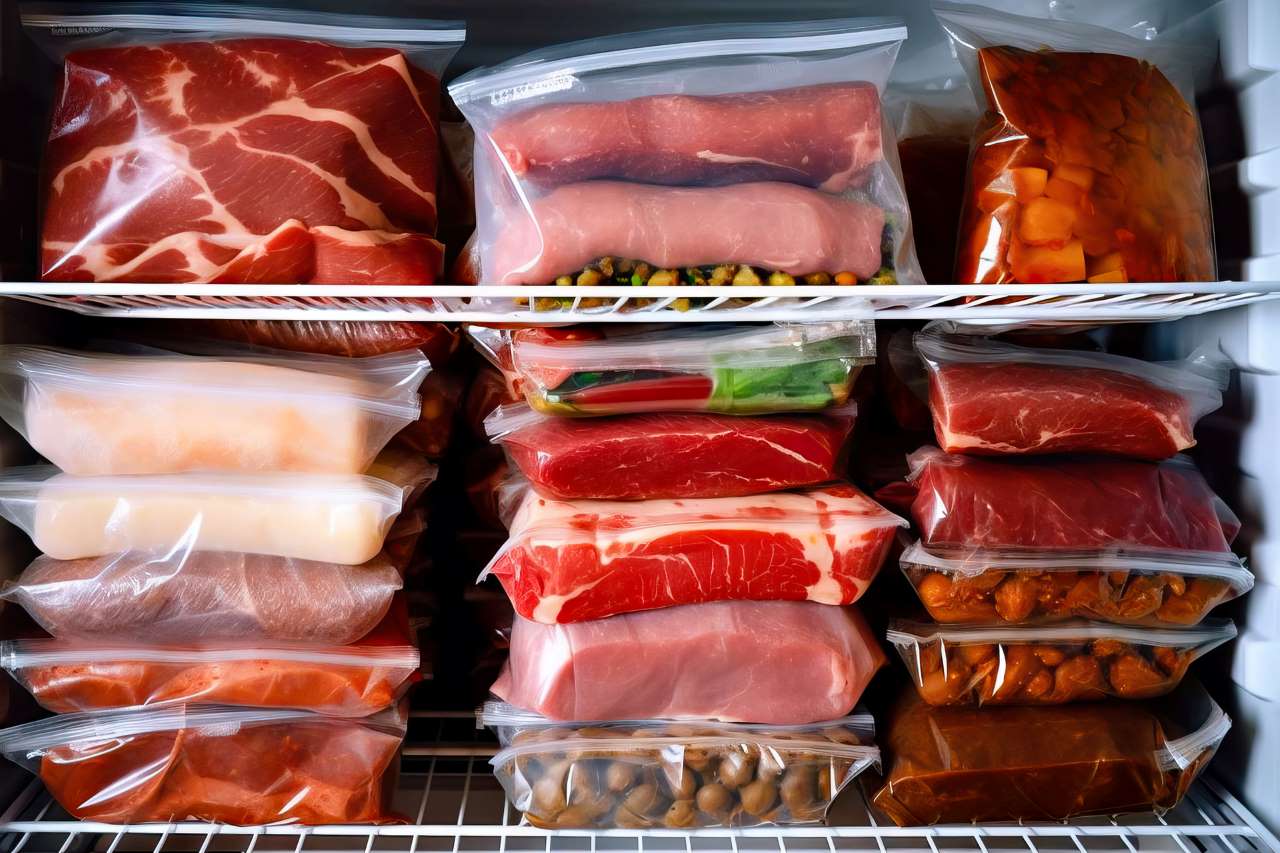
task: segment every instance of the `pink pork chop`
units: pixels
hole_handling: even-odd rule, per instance
[[[856,609],[798,602],[721,602],[621,616],[566,625],[544,625],[517,618],[513,629],[509,661],[491,690],[505,701],[559,720],[644,719],[658,717],[691,717],[785,725],[810,723],[838,718],[853,708],[873,674],[886,662],[878,643]]]
[[[862,181],[871,165],[883,159],[879,95],[872,83],[853,82],[714,96],[661,95],[616,102],[554,104],[525,111],[501,122],[492,133],[493,142],[515,175],[545,188],[599,177],[668,185],[719,185],[753,181],[787,181],[838,193]]]
[[[745,264],[797,275],[818,272],[849,272],[866,279],[880,268],[884,212],[878,207],[786,183],[746,183],[723,187],[678,188],[600,181],[565,185],[532,202],[529,210],[514,211],[500,230],[482,265],[485,284],[545,284],[606,256],[644,261],[664,269],[720,264]]]

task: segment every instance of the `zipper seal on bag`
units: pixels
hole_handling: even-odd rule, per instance
[[[627,749],[662,748],[671,746],[692,747],[736,746],[746,742],[764,748],[782,751],[803,751],[826,757],[848,758],[858,762],[864,768],[880,761],[880,750],[876,745],[843,744],[815,737],[811,740],[780,738],[743,730],[737,737],[732,732],[715,736],[658,736],[611,738],[606,739],[577,737],[512,745],[501,749],[490,761],[491,766],[498,767],[521,755],[551,751],[599,749],[604,744]]]
[[[359,34],[361,41],[415,44],[459,44],[466,40],[465,22],[325,13],[258,6],[231,8],[219,3],[191,3],[176,12],[172,3],[113,3],[116,9],[131,8],[135,11],[98,12],[89,10],[88,4],[31,4],[20,13],[23,26],[53,30],[61,28],[116,30],[143,30],[177,32],[212,32],[229,35],[241,34],[248,35],[343,39]]]
[[[451,83],[448,92],[459,107],[478,98],[487,97],[492,104],[498,105],[571,87],[572,78],[591,72],[663,63],[694,58],[722,58],[763,54],[781,55],[809,53],[872,46],[905,40],[909,32],[901,18],[875,18],[817,21],[804,23],[755,25],[763,32],[766,27],[775,31],[773,35],[708,37],[703,39],[618,48],[614,50],[602,49],[576,57],[541,58],[534,56],[505,68],[472,72]],[[669,34],[673,37],[694,32],[699,28],[685,27]],[[785,34],[775,32],[785,28],[795,30]],[[561,50],[574,47],[570,44],[557,47]],[[664,31],[651,31],[648,35],[656,35]]]
[[[1216,748],[1226,736],[1232,725],[1230,718],[1217,703],[1210,699],[1211,709],[1209,717],[1197,730],[1174,740],[1167,741],[1157,753],[1157,764],[1162,771],[1168,772],[1185,770],[1208,750]]]
[[[1193,626],[1176,629],[1142,628],[1090,621],[1065,622],[1046,625],[977,626],[936,624],[893,619],[886,634],[886,642],[899,647],[938,642],[963,645],[971,643],[1006,643],[1057,642],[1068,643],[1099,639],[1114,639],[1135,645],[1181,647],[1208,645],[1211,649],[1237,636],[1237,628],[1229,619],[1216,620],[1210,619]]]
[[[0,667],[11,672],[31,667],[122,662],[167,663],[193,664],[264,660],[358,668],[372,667],[417,669],[422,661],[419,650],[412,646],[341,646],[325,649],[308,648],[306,644],[280,644],[273,646],[210,648],[172,646],[101,645],[78,647],[55,640],[11,640],[0,642]]]

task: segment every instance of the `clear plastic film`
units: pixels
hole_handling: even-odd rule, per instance
[[[1085,816],[1155,811],[1159,815],[1175,807],[1211,758],[1230,728],[1231,720],[1199,685],[1186,684],[1171,696],[1152,702],[1113,701],[1036,707],[960,708],[928,706],[910,689],[892,711],[882,738],[885,757],[884,783],[871,797],[872,804],[900,826],[997,821],[1063,821]]]
[[[1213,281],[1216,274],[1206,163],[1197,116],[1186,84],[1200,48],[1145,40],[1095,26],[1014,15],[959,3],[935,2],[935,9],[969,75],[973,91],[984,93],[987,111],[974,133],[957,251],[956,280],[962,283]]]
[[[1050,705],[1101,700],[1109,696],[1127,699],[1144,699],[1164,695],[1175,689],[1195,660],[1236,636],[1236,629],[1230,620],[1208,620],[1197,626],[1174,629],[1128,628],[1104,623],[1070,622],[1047,626],[985,627],[968,625],[950,626],[895,620],[887,633],[887,641],[896,648],[916,684],[920,697],[929,705]]]
[[[541,495],[562,500],[594,499],[627,500],[736,497],[808,486],[839,479],[846,445],[856,417],[856,405],[852,403],[819,416],[737,416],[697,413],[658,413],[599,418],[563,418],[542,415],[523,404],[499,406],[483,421],[490,440],[500,443],[510,458]]]
[[[0,753],[37,774],[56,801],[76,819],[119,824],[197,820],[238,825],[256,825],[281,822],[309,824],[382,823],[397,819],[390,810],[408,712],[402,705],[365,718],[336,718],[299,710],[196,705],[103,711],[61,715],[0,731]]]
[[[850,19],[803,22],[689,27],[625,34],[551,47],[464,75],[449,85],[450,93],[476,131],[477,252],[483,284],[845,284],[920,280],[891,126],[882,120],[880,97],[907,29],[897,19]]]
[[[792,600],[844,606],[858,600],[877,574],[897,531],[907,524],[851,485],[837,484],[808,490],[725,498],[694,498],[635,501],[556,501],[526,488],[513,502],[509,539],[481,576],[497,576],[522,617],[548,624],[583,621],[640,610],[724,600]]]
[[[192,331],[222,339],[286,351],[314,353],[352,358],[363,358],[417,349],[427,356],[433,368],[439,368],[446,363],[458,347],[461,340],[457,330],[443,323],[401,321],[265,320],[205,320],[191,326]]]
[[[821,822],[838,793],[863,770],[879,763],[879,751],[873,743],[874,725],[869,713],[809,725],[780,726],[640,720],[582,724],[559,724],[501,703],[489,702],[478,713],[478,721],[495,729],[504,747],[490,762],[512,805],[523,812],[532,824],[552,828],[680,828],[716,826],[797,825]]]
[[[1194,428],[1198,419],[1220,407],[1230,368],[1224,356],[1199,351],[1183,362],[1162,364],[1105,353],[1024,347],[970,335],[947,335],[931,329],[915,335],[915,347],[928,371],[930,407],[938,443],[946,452],[985,455],[1092,453],[1153,460],[1168,458],[1195,445]]]
[[[517,617],[513,626],[508,663],[493,688],[494,695],[510,703],[559,720],[690,718],[792,725],[833,719],[849,713],[876,671],[886,662],[882,650],[856,609],[803,602],[749,602],[735,601],[650,611],[564,625],[545,625]]]
[[[57,281],[363,284],[430,284],[443,265],[443,246],[433,239],[437,218],[439,77],[466,35],[463,24],[361,15],[330,15],[281,7],[227,8],[226,4],[116,3],[109,10],[84,2],[24,3],[23,25],[64,67],[45,153],[41,278]]]
[[[24,530],[43,553],[54,560],[74,560],[128,552],[229,551],[358,566],[376,557],[392,524],[412,493],[434,477],[435,469],[424,461],[405,459],[392,471],[378,471],[383,476],[302,474],[194,474],[81,477],[63,474],[51,467],[12,469],[0,478],[0,515]]]
[[[186,355],[146,349],[127,354],[72,352],[45,347],[0,347],[0,415],[40,453],[67,473],[79,475],[166,474],[193,471],[293,471],[309,473],[346,474],[362,472],[393,436],[420,416],[419,387],[431,368],[426,358],[416,351],[356,359],[227,348],[215,355]]]
[[[1005,623],[1050,622],[1079,617],[1121,624],[1179,627],[1198,624],[1216,605],[1249,592],[1255,580],[1240,558],[1229,552],[1162,551],[1088,551],[1009,549],[930,550],[918,541],[907,548],[899,559],[903,570],[932,619],[945,623]]]
[[[510,358],[520,389],[532,407],[547,414],[583,416],[672,411],[699,411],[752,414],[821,410],[845,404],[861,368],[875,360],[875,325],[864,320],[810,324],[734,325],[553,330],[525,329],[510,334]]]
[[[44,706],[55,714],[149,705],[215,704],[240,706],[297,708],[333,716],[362,717],[382,711],[397,702],[420,676],[421,659],[410,633],[407,607],[403,602],[392,609],[379,626],[355,644],[331,646],[299,643],[230,641],[193,645],[28,639],[0,642],[0,664]]]

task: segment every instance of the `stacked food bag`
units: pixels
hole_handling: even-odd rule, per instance
[[[874,329],[868,322],[795,326],[655,328],[614,332],[523,330],[495,335],[481,332],[529,403],[496,409],[486,425],[521,477],[505,489],[509,539],[484,573],[499,579],[517,611],[507,663],[492,690],[504,703],[487,705],[480,718],[497,729],[504,746],[492,763],[512,801],[534,824],[556,827],[677,827],[818,821],[843,785],[878,757],[865,719],[846,717],[884,658],[863,620],[852,606],[875,576],[902,521],[840,478],[844,447],[854,422],[849,393],[860,368],[875,357]]]
[[[460,77],[449,85],[450,94],[476,130],[477,278],[483,284],[642,285],[764,285],[889,283],[920,280],[892,133],[882,120],[880,97],[907,29],[895,19],[856,19],[669,29],[613,36],[547,48]]]
[[[1189,687],[1172,696],[1194,659],[1236,636],[1231,621],[1205,618],[1214,605],[1249,590],[1253,578],[1230,547],[1240,524],[1186,456],[1198,418],[1220,405],[1221,368],[1200,357],[1176,364],[1155,364],[1104,353],[1030,348],[928,328],[914,339],[928,373],[930,407],[939,448],[923,447],[909,459],[915,495],[910,511],[921,536],[901,556],[902,567],[935,624],[898,621],[889,632],[919,690],[897,708],[887,739],[891,764],[875,803],[900,823],[964,820],[1064,819],[1081,814],[1171,808],[1224,736],[1229,722],[1208,697],[1188,698]],[[1115,767],[1103,782],[1084,768]],[[1040,712],[1004,706],[1056,706]]]
[[[115,352],[79,353],[40,347],[0,347],[0,415],[53,465],[10,470],[0,477],[0,514],[25,530],[42,553],[2,595],[22,605],[48,635],[0,643],[0,663],[57,717],[0,732],[0,751],[36,772],[63,807],[75,817],[119,823],[197,819],[243,824],[386,821],[407,716],[401,699],[421,672],[401,587],[402,573],[424,524],[412,506],[435,472],[423,458],[385,445],[422,414],[418,390],[429,368],[418,350],[360,359],[227,348],[218,354],[190,355],[129,346]]]

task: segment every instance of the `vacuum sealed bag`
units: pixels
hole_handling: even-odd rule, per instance
[[[126,11],[101,10],[91,3],[24,4],[23,23],[63,67],[43,164],[45,184],[41,278],[56,281],[368,284],[430,284],[442,270],[443,246],[435,241],[440,74],[466,35],[462,24],[278,9],[176,8],[170,3],[136,3]]]
[[[679,723],[666,720],[643,720],[572,725],[559,724],[502,703],[489,702],[478,713],[478,721],[496,730],[504,747],[490,762],[512,805],[534,825],[549,828],[683,828],[717,826],[798,825],[821,823],[839,792],[865,769],[879,763],[872,718],[866,714],[803,726],[774,726],[716,723]]]
[[[1230,720],[1202,689],[1183,688],[1173,697],[1150,703],[1119,701],[1038,707],[982,708],[932,708],[910,691],[894,709],[884,733],[885,779],[871,802],[900,826],[997,821],[1061,821],[1083,816],[1155,811],[1159,815],[1174,807],[1208,763],[1230,728]]]
[[[0,752],[37,775],[57,802],[76,819],[117,824],[195,820],[241,825],[287,822],[306,824],[385,823],[398,818],[390,811],[407,719],[407,708],[393,708],[365,718],[335,718],[300,710],[195,705],[91,712],[57,716],[0,731]]]
[[[521,389],[531,407],[544,413],[577,416],[683,411],[753,414],[823,410],[844,404],[862,367],[873,362],[876,354],[874,325],[864,320],[809,324],[780,324],[768,326],[708,325],[568,330],[521,329],[511,335],[510,356]]]
[[[1023,347],[969,335],[946,335],[926,331],[915,336],[915,346],[928,371],[934,430],[941,448],[950,453],[989,455],[1077,453],[1105,454],[1152,460],[1168,458],[1195,445],[1194,428],[1198,419],[1220,407],[1227,378],[1225,368],[1203,357],[1176,364],[1151,363],[1112,354]]]
[[[854,425],[856,407],[851,404],[820,416],[736,416],[696,413],[641,414],[603,418],[562,418],[540,415],[524,405],[499,407],[484,422],[490,440],[500,444],[523,475],[541,495],[561,500],[629,500],[736,497],[814,485],[840,479],[844,448]]]
[[[1236,629],[1229,620],[1211,620],[1196,627],[1171,630],[1121,627],[1104,623],[1074,622],[1048,626],[984,627],[965,625],[951,627],[904,621],[892,622],[886,640],[896,648],[914,679],[921,699],[931,705],[1049,705],[1100,700],[1108,696],[1135,700],[1165,695],[1176,688],[1193,661],[1236,636]]]
[[[511,704],[559,720],[594,720],[696,717],[706,719],[792,725],[834,719],[848,713],[886,658],[856,609],[803,602],[742,602],[734,601],[658,610],[566,625],[545,625],[517,617],[513,628],[509,661],[492,689],[495,695]]]
[[[420,416],[419,387],[431,366],[417,350],[358,359],[229,349],[220,356],[184,355],[153,350],[127,355],[80,353],[40,347],[0,347],[0,415],[39,452],[65,472],[76,475],[165,474],[189,471],[291,471],[331,474],[355,474],[364,470],[393,436]]]
[[[1097,551],[1009,549],[928,549],[918,542],[908,547],[900,557],[901,566],[933,620],[946,623],[1046,622],[1081,617],[1118,624],[1184,626],[1198,624],[1216,605],[1250,591],[1255,580],[1240,558],[1229,552],[1179,551]]]
[[[481,577],[497,576],[522,617],[546,624],[577,622],[640,610],[724,600],[811,601],[829,605],[847,605],[859,599],[879,571],[897,531],[907,524],[849,484],[837,484],[808,490],[729,498],[647,500],[634,502],[552,500],[529,491],[522,496],[511,520],[509,538]]]
[[[945,454],[930,446],[911,454],[909,479],[917,490],[911,513],[926,548],[979,549],[1003,548],[1078,551],[1105,550],[1230,552],[1230,544],[1240,527],[1239,520],[1211,489],[1189,458],[1178,457],[1159,463],[1107,459],[999,460]]]
[[[974,133],[955,278],[960,283],[1123,282],[1214,281],[1216,274],[1206,161],[1194,106],[1165,75],[1186,62],[1186,48],[1142,40],[1094,26],[1011,15],[975,6],[938,2],[934,10],[970,74],[972,89],[985,95],[987,111]]]
[[[298,708],[332,716],[364,717],[392,706],[420,676],[420,654],[411,639],[407,608],[402,601],[375,630],[355,644],[339,646],[294,643],[230,641],[192,645],[27,639],[0,642],[0,664],[47,709],[59,713],[150,705],[214,704],[256,707]]]
[[[667,285],[884,283],[919,280],[892,131],[882,119],[880,97],[907,29],[897,19],[854,19],[805,22],[686,27],[612,36],[546,48],[455,79],[448,91],[476,131],[477,248],[483,284],[608,284]]]
[[[419,349],[436,369],[443,366],[459,347],[460,336],[457,330],[443,323],[402,321],[263,320],[199,320],[198,332],[220,339],[280,350],[312,353],[353,358],[362,358]]]
[[[44,630],[59,640],[175,644],[226,641],[278,641],[336,645],[352,644],[373,630],[389,611],[395,593],[403,587],[403,575],[425,524],[416,512],[399,516],[386,538],[382,552],[370,562],[355,566],[252,554],[174,549],[154,553],[136,552],[65,561],[39,555],[16,580],[0,589],[0,599],[18,603]]]
[[[433,466],[417,460],[398,471],[406,480],[394,482],[370,475],[278,474],[189,474],[138,476],[75,477],[48,467],[10,469],[0,480],[0,515],[24,530],[43,553],[54,560],[71,560],[132,552],[156,553],[172,549],[199,551],[228,551],[352,565],[369,562],[381,551],[384,538],[411,492],[435,476]]]

